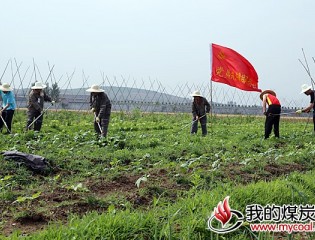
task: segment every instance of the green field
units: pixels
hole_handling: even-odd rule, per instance
[[[15,116],[12,135],[1,135],[1,151],[15,150],[47,157],[51,166],[45,173],[34,173],[25,167],[0,156],[1,165],[0,176],[0,227],[3,239],[177,239],[315,239],[315,234],[305,233],[262,233],[252,232],[246,222],[237,231],[219,235],[207,229],[207,221],[213,210],[226,196],[230,196],[230,207],[245,213],[246,205],[253,204],[299,205],[315,204],[315,155],[313,125],[311,121],[291,119],[281,119],[280,124],[280,139],[271,138],[263,141],[264,118],[252,116],[232,116],[208,118],[208,136],[202,137],[200,128],[197,135],[190,136],[191,114],[144,114],[138,111],[112,114],[107,139],[99,139],[94,135],[92,114],[71,112],[49,112],[44,118],[42,133],[23,132],[26,122],[25,112],[19,111]]]

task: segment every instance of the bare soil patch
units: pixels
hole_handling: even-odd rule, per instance
[[[234,181],[235,180],[242,183],[242,184],[246,184],[250,182],[255,182],[261,180],[269,181],[277,177],[295,172],[295,171],[302,172],[309,170],[307,167],[301,164],[295,163],[281,164],[271,163],[264,166],[263,169],[253,168],[249,170],[245,168],[245,166],[238,163],[232,163],[225,168],[224,173],[225,176]]]
[[[118,195],[128,201],[136,208],[147,207],[152,203],[153,197],[162,194],[174,202],[177,199],[176,190],[184,190],[184,187],[175,183],[169,178],[167,170],[163,169],[154,169],[149,174],[148,181],[141,184],[139,189],[134,183],[144,174],[133,176],[122,175],[110,181],[101,178],[97,179],[88,179],[82,184],[90,191],[75,191],[60,187],[42,193],[40,197],[28,203],[23,203],[15,207],[13,212],[9,202],[0,204],[1,211],[6,213],[2,215],[5,224],[2,230],[3,234],[7,236],[11,234],[14,230],[19,230],[22,234],[26,235],[45,228],[49,222],[57,222],[66,223],[70,214],[74,214],[81,216],[93,211],[100,213],[106,212],[109,205],[104,202],[99,203],[97,200],[104,199],[109,196],[113,195],[114,197]],[[15,216],[17,213],[21,215],[20,217]],[[116,207],[121,209],[121,206]],[[91,201],[88,200],[90,197]]]

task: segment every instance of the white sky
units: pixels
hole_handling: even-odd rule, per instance
[[[304,83],[310,84],[310,79],[298,60],[304,61],[302,47],[306,54],[311,73],[315,73],[315,64],[312,59],[315,55],[315,0],[240,0],[236,1],[216,0],[135,0],[131,1],[119,0],[2,0],[0,10],[0,28],[1,32],[0,45],[0,68],[1,74],[9,59],[15,59],[19,62],[23,62],[24,69],[33,64],[33,58],[44,74],[48,75],[47,62],[55,66],[54,73],[59,76],[67,73],[70,75],[75,68],[79,74],[72,81],[72,86],[82,86],[81,74],[83,70],[89,78],[89,84],[102,82],[101,72],[108,76],[124,76],[133,79],[156,79],[166,86],[174,86],[184,83],[207,84],[210,80],[210,67],[209,44],[214,43],[234,49],[248,59],[254,65],[259,77],[259,85],[261,89],[271,88],[284,98],[300,99],[300,86]]]

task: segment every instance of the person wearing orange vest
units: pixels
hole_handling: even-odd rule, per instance
[[[265,139],[269,138],[273,128],[275,136],[275,137],[279,138],[279,126],[281,110],[281,106],[280,102],[276,96],[275,92],[271,90],[265,90],[260,94],[260,98],[263,102],[262,104],[263,110],[263,114],[266,115],[265,126]],[[268,108],[267,110],[267,106],[268,104]]]

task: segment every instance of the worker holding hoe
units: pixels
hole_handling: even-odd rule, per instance
[[[36,82],[34,86],[31,87],[31,91],[29,95],[29,98],[27,110],[27,114],[28,118],[27,123],[26,130],[30,130],[33,124],[34,124],[34,131],[40,131],[42,126],[43,119],[43,115],[45,112],[50,106],[45,110],[44,109],[44,101],[49,102],[53,105],[55,102],[46,94],[44,90],[47,86],[40,82]]]
[[[108,127],[110,118],[111,110],[111,103],[107,95],[104,90],[100,88],[101,87],[97,85],[93,85],[88,89],[85,91],[90,92],[90,102],[91,110],[94,114],[94,128],[97,134],[102,137],[106,137],[107,135]]]
[[[275,137],[279,138],[279,127],[281,111],[281,106],[280,102],[276,96],[275,92],[271,90],[265,90],[260,94],[260,98],[262,101],[263,113],[266,117],[265,124],[265,139],[268,139],[271,133],[273,128],[275,136]],[[268,108],[267,110],[267,106],[268,104]]]
[[[302,112],[309,113],[313,108],[313,117],[314,131],[315,133],[315,105],[314,103],[315,99],[314,95],[314,90],[312,90],[312,87],[307,85],[308,84],[303,84],[301,87],[301,94],[303,93],[308,96],[310,96],[310,102],[309,106],[303,109],[297,110],[296,113],[301,114]]]
[[[16,108],[16,104],[14,95],[12,91],[13,90],[8,83],[3,83],[0,87],[0,94],[2,101],[2,107],[0,111],[0,128],[1,132],[4,124],[7,130],[7,134],[11,133],[11,127],[14,113]]]
[[[210,112],[210,105],[206,98],[202,97],[202,96],[199,91],[195,91],[190,95],[194,98],[192,104],[192,108],[193,120],[191,130],[191,134],[195,134],[197,133],[198,125],[198,121],[200,121],[202,132],[202,136],[206,136],[207,134],[207,118],[206,114]]]

